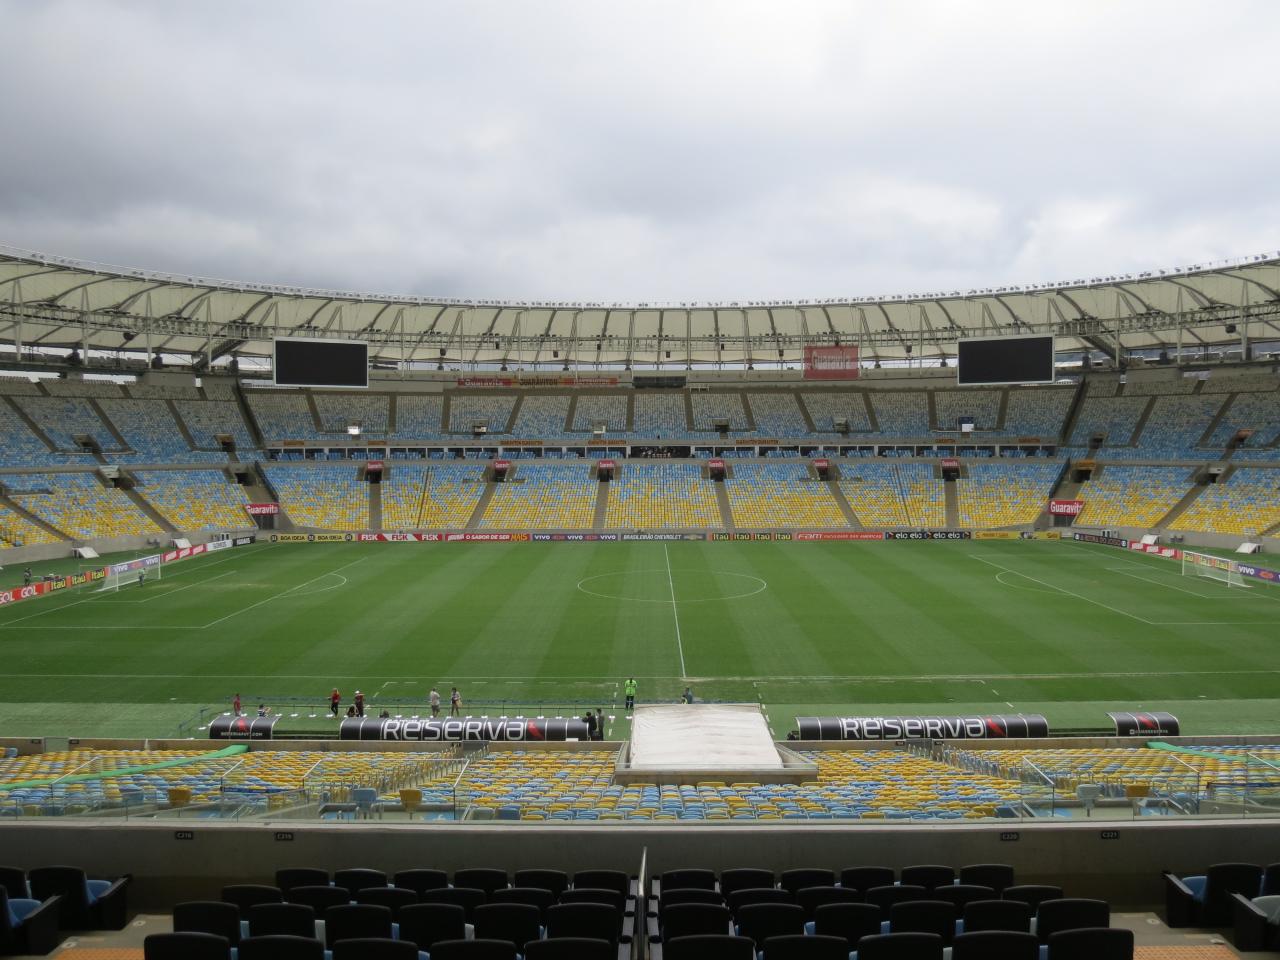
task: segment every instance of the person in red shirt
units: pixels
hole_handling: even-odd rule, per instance
[[[341,696],[339,690],[335,687],[332,691],[330,698],[332,716],[336,718],[339,716],[339,705],[341,701]]]
[[[235,716],[241,716],[241,707],[242,707],[240,694],[236,692],[233,702],[233,712]]]

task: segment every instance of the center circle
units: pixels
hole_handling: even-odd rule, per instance
[[[587,595],[604,599],[671,604],[674,585],[674,600],[679,604],[743,599],[763,592],[768,586],[767,581],[752,575],[718,571],[686,570],[662,570],[619,571],[585,577],[577,583],[577,589]],[[730,584],[720,582],[724,578],[730,578]]]

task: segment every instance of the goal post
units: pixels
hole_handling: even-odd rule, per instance
[[[1238,562],[1229,558],[1183,550],[1181,575],[1201,577],[1225,583],[1230,586],[1247,587],[1243,575],[1239,570]]]
[[[152,581],[162,580],[163,574],[162,554],[153,555],[111,565],[108,569],[107,576],[97,592],[114,592],[134,586],[144,585]]]

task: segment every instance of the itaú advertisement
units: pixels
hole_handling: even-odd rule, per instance
[[[858,740],[1043,738],[1049,736],[1049,727],[1045,716],[1032,714],[1011,715],[814,717],[796,717],[800,740]]]
[[[339,731],[341,740],[414,741],[530,741],[534,742],[588,740],[587,724],[580,719],[562,718],[530,719],[473,717],[459,718],[365,718],[344,718]]]
[[[803,366],[803,379],[808,380],[849,380],[856,379],[860,376],[859,350],[858,346],[830,346],[806,345],[804,349]]]

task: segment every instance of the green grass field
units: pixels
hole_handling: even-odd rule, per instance
[[[1248,590],[1182,576],[1175,562],[1073,543],[1000,541],[904,542],[873,543],[277,544],[222,552],[166,567],[162,580],[107,593],[85,588],[0,609],[0,729],[7,736],[170,736],[201,710],[226,709],[239,691],[247,709],[263,700],[287,717],[280,729],[334,729],[324,715],[329,688],[363,689],[373,710],[420,712],[431,685],[458,685],[471,712],[559,713],[621,703],[620,682],[634,674],[643,700],[676,700],[687,681],[700,699],[762,702],[777,735],[784,736],[796,714],[989,711],[1045,713],[1054,727],[1105,727],[1108,709],[1166,709],[1180,717],[1186,733],[1280,732],[1280,588],[1259,584]]]

